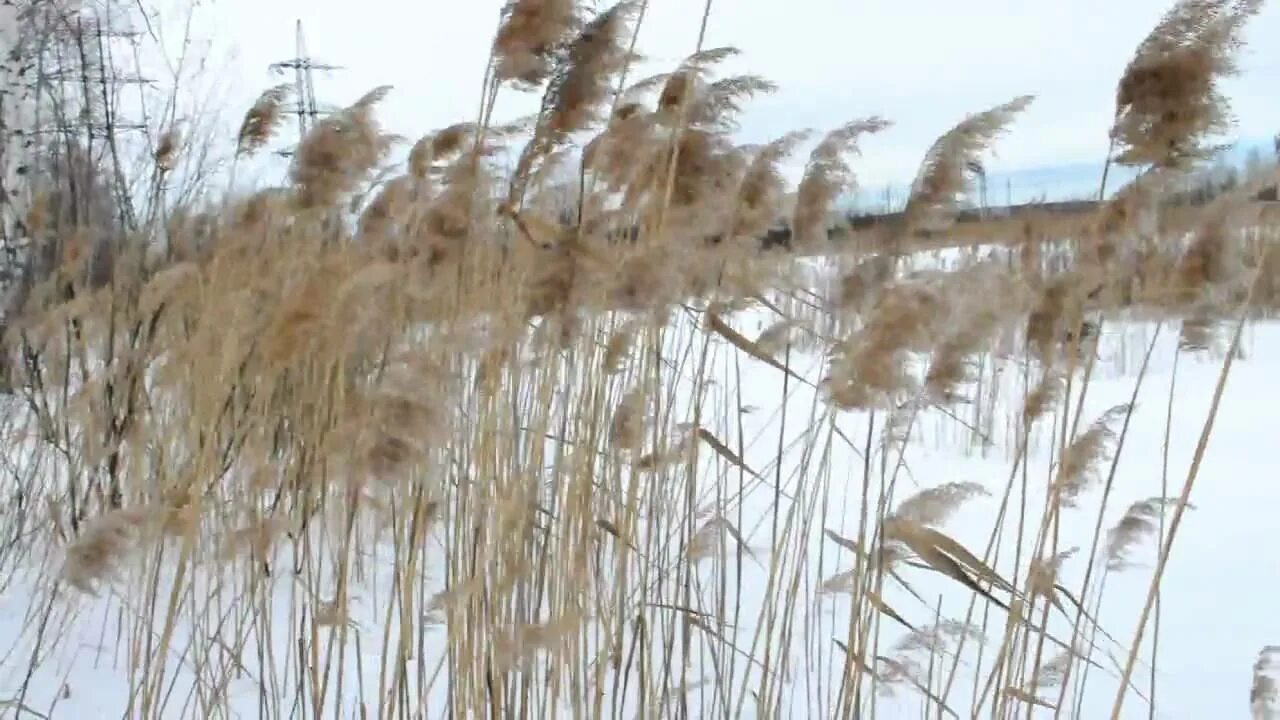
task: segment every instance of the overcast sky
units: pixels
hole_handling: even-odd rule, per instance
[[[879,113],[896,123],[889,131],[867,141],[856,169],[866,184],[908,181],[931,140],[964,116],[1028,92],[1039,98],[999,145],[993,168],[1008,170],[1103,159],[1116,82],[1134,47],[1172,4],[1170,0],[967,0],[718,0],[712,7],[706,46],[734,45],[744,52],[724,71],[759,73],[781,85],[778,94],[751,102],[743,119],[742,140],[760,141],[798,127],[827,128],[852,118]],[[410,137],[475,116],[487,54],[502,3],[498,0],[215,0],[201,12],[200,33],[215,40],[214,66],[224,68],[225,107],[235,120],[261,89],[281,81],[266,66],[294,55],[294,20],[302,17],[312,56],[346,69],[315,78],[321,101],[344,105],[378,84],[395,86],[381,113],[389,129]],[[1280,68],[1280,7],[1273,3],[1251,24],[1242,65],[1246,73],[1225,86],[1240,122],[1238,136],[1264,139],[1280,129],[1275,100],[1276,69]],[[695,0],[652,0],[640,33],[639,48],[650,60],[635,76],[668,69],[695,49],[703,4]],[[498,120],[536,110],[536,97],[509,91],[499,99]]]

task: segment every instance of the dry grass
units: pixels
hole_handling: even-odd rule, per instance
[[[29,680],[68,633],[93,591],[115,603],[129,718],[231,716],[233,689],[249,681],[259,717],[461,717],[872,716],[894,696],[932,716],[1029,717],[1033,706],[1078,718],[1097,691],[1155,707],[1161,700],[1136,670],[1145,629],[1213,420],[1183,486],[1131,506],[1109,533],[1101,532],[1134,404],[1082,418],[1104,323],[1185,321],[1189,347],[1226,349],[1225,382],[1245,320],[1274,314],[1280,301],[1276,218],[1250,209],[1248,185],[1204,209],[1165,211],[1149,174],[1089,219],[1033,218],[979,224],[949,236],[951,264],[930,261],[984,152],[1031,101],[1023,97],[963,120],[926,152],[903,223],[835,246],[826,243],[830,204],[853,186],[857,144],[891,128],[883,118],[854,119],[819,138],[793,195],[778,168],[810,138],[803,130],[751,148],[733,143],[736,116],[771,84],[757,76],[715,77],[730,48],[701,50],[664,75],[625,85],[643,3],[624,2],[590,15],[575,2],[513,0],[500,20],[483,117],[429,133],[412,146],[403,169],[388,161],[396,142],[376,122],[381,87],[315,126],[298,148],[287,185],[225,200],[216,210],[180,206],[118,240],[108,279],[94,279],[77,253],[33,270],[5,334],[12,397],[4,417],[16,510],[5,515],[0,575],[32,579]],[[1230,71],[1240,29],[1260,3],[1183,0],[1139,50],[1118,86],[1116,160],[1163,173],[1180,173],[1228,111],[1214,84]],[[939,427],[1008,450],[1007,485],[914,475],[915,439]],[[1118,642],[1096,621],[1109,574],[1132,570],[1141,547],[1158,555],[1149,601],[1133,643]],[[239,156],[262,150],[280,121],[285,88],[270,88],[247,114],[235,143]],[[1061,570],[1078,550],[1058,547],[1062,524],[1083,513],[1097,515],[1086,575],[1078,586]],[[544,92],[539,116],[504,128],[489,121],[493,96],[508,85]],[[946,524],[982,500],[1000,503],[985,549],[962,543]],[[1257,719],[1274,714],[1274,652],[1259,656],[1250,701]],[[68,248],[94,228],[69,217],[36,226],[45,242]],[[785,221],[810,257],[758,250],[758,235]],[[963,616],[916,591],[924,576],[967,601]],[[179,143],[175,134],[154,156],[164,171]],[[824,581],[815,571],[834,556],[844,570]],[[1052,463],[1033,464],[1034,443],[1047,442]],[[25,682],[12,706],[24,706],[36,690]],[[746,397],[770,397],[774,407],[747,407]],[[576,183],[551,170],[568,159]]]

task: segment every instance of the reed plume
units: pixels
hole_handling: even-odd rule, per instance
[[[990,494],[981,484],[970,482],[953,482],[926,489],[921,491],[901,502],[887,520],[905,521],[928,527],[935,527],[941,525],[965,503],[973,498],[986,496]]]
[[[706,128],[722,133],[732,132],[738,128],[737,119],[743,108],[745,102],[759,95],[771,94],[777,90],[776,84],[758,75],[747,74],[728,77],[712,82],[702,90],[694,94],[691,107],[685,118],[686,126]]]
[[[594,177],[604,181],[606,191],[615,192],[622,190],[635,182],[642,160],[656,152],[655,115],[639,103],[626,103],[618,106],[611,116],[605,130],[590,141],[583,149],[583,167],[591,171]]]
[[[914,391],[914,380],[909,362],[911,353],[929,352],[937,339],[937,331],[949,318],[944,294],[936,287],[924,281],[903,281],[885,289],[869,312],[864,326],[834,347],[824,383],[833,402],[843,408],[895,407],[902,395]]]
[[[1155,497],[1134,503],[1127,510],[1119,522],[1109,532],[1103,557],[1109,570],[1121,570],[1131,567],[1130,552],[1140,543],[1157,532],[1160,519],[1177,503],[1177,498]]]
[[[1261,650],[1253,667],[1253,679],[1250,691],[1250,708],[1252,720],[1276,720],[1280,715],[1280,691],[1277,687],[1276,675],[1280,668],[1280,646],[1267,646]]]
[[[554,66],[554,55],[579,21],[575,0],[509,0],[503,10],[501,22],[493,45],[494,73],[498,82],[516,81],[517,85],[528,88],[538,86],[548,78]]]
[[[737,190],[737,202],[729,233],[730,238],[746,238],[754,240],[763,234],[777,221],[780,205],[786,186],[778,164],[792,153],[797,145],[807,137],[808,131],[796,131],[787,134],[767,144],[755,152],[744,174]]]
[[[1049,598],[1052,602],[1056,602],[1056,593],[1062,566],[1079,551],[1074,547],[1057,553],[1047,560],[1035,559],[1031,562],[1028,572],[1027,587],[1030,595]]]
[[[508,203],[515,208],[521,204],[527,182],[535,164],[569,141],[572,134],[586,129],[597,120],[603,102],[609,95],[611,78],[625,66],[629,58],[623,43],[629,20],[637,9],[634,0],[624,0],[605,10],[585,24],[577,36],[567,44],[563,57],[555,69],[543,98],[539,120],[533,136],[522,152],[512,175]]]
[[[1234,256],[1236,234],[1241,226],[1247,223],[1246,213],[1249,209],[1241,197],[1227,196],[1216,201],[1204,212],[1185,251],[1178,260],[1173,279],[1173,290],[1179,301],[1192,302],[1215,295],[1236,276],[1243,267],[1239,258]]]
[[[237,136],[237,155],[250,155],[258,151],[269,142],[283,116],[283,104],[292,91],[292,86],[284,83],[265,90],[244,117]]]
[[[945,229],[951,225],[958,207],[959,196],[967,188],[966,175],[979,161],[979,156],[1004,132],[1015,117],[1029,107],[1035,97],[1024,95],[983,112],[971,115],[936,140],[925,156],[914,181],[905,211],[908,230],[929,232]]]
[[[299,205],[304,208],[332,207],[340,198],[353,192],[367,180],[369,175],[388,153],[392,139],[382,133],[373,112],[374,106],[383,99],[390,90],[388,85],[372,90],[353,104],[316,124],[303,139],[299,146],[289,175],[297,190]]]
[[[1063,507],[1074,507],[1076,501],[1094,479],[1097,466],[1108,458],[1112,442],[1118,437],[1112,426],[1133,412],[1130,405],[1120,405],[1110,409],[1092,423],[1086,431],[1073,440],[1064,452],[1054,482],[1054,488]]]
[[[441,129],[420,138],[412,147],[408,157],[409,174],[419,181],[429,180],[433,171],[438,170],[437,162],[450,162],[470,147],[469,141],[475,134],[477,129],[475,124],[470,122],[462,122]]]
[[[1116,119],[1111,133],[1118,151],[1115,161],[1119,164],[1181,169],[1208,156],[1212,149],[1206,144],[1209,138],[1226,130],[1231,123],[1229,102],[1219,89],[1221,80],[1238,73],[1236,54],[1242,44],[1241,35],[1248,21],[1261,10],[1263,0],[1180,0],[1162,19],[1137,48],[1118,83],[1116,93]]]
[[[1061,397],[1063,386],[1062,379],[1050,372],[1046,372],[1038,383],[1027,395],[1024,401],[1022,416],[1025,424],[1030,425],[1039,419],[1057,403]]]
[[[182,138],[180,130],[175,127],[168,130],[160,136],[153,154],[154,161],[158,170],[165,172],[172,171],[175,165]]]
[[[802,178],[798,186],[791,224],[793,241],[801,246],[825,239],[831,204],[841,195],[851,190],[856,179],[844,156],[858,154],[857,142],[862,135],[881,132],[890,126],[890,121],[873,116],[852,121],[828,132],[811,152]]]
[[[656,103],[657,116],[662,126],[673,127],[680,125],[683,118],[684,124],[691,124],[688,109],[705,98],[709,75],[715,66],[741,53],[736,47],[727,46],[701,50],[684,59],[674,72],[655,75],[637,82],[628,89],[628,94],[643,93],[655,88],[660,88]]]
[[[86,523],[80,534],[65,547],[65,560],[62,572],[67,582],[80,591],[92,594],[100,583],[110,581],[140,537],[139,528],[148,518],[148,513],[138,509],[124,509],[107,512]]]
[[[952,291],[952,326],[932,352],[924,380],[924,387],[928,401],[944,404],[962,401],[961,387],[973,380],[979,354],[994,344],[1001,326],[1025,304],[1025,291],[997,269],[981,266],[958,273]]]
[[[1032,706],[1044,707],[1051,710],[1058,708],[1053,702],[1040,696],[1040,692],[1060,687],[1067,677],[1068,671],[1075,658],[1076,653],[1063,650],[1036,668],[1031,679],[1022,687],[1010,686],[1005,689],[1005,693],[1014,699]]]

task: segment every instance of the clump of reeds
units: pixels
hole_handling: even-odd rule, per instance
[[[924,392],[931,402],[946,404],[962,401],[961,389],[975,378],[978,357],[988,349],[997,345],[999,332],[1011,319],[1019,316],[1027,302],[1026,294],[1020,284],[1012,281],[1006,274],[989,267],[981,266],[956,274],[958,281],[952,295],[954,322],[934,348],[924,378]]]
[[[889,124],[873,117],[836,127],[811,152],[791,208],[781,166],[806,135],[791,132],[761,146],[739,146],[732,135],[746,101],[774,87],[757,74],[714,79],[710,69],[737,51],[708,49],[614,97],[614,82],[634,56],[625,48],[634,2],[580,18],[577,2],[516,0],[507,4],[493,51],[487,110],[500,86],[549,84],[535,121],[493,127],[486,116],[429,133],[410,149],[402,176],[383,168],[391,142],[373,116],[380,90],[316,126],[295,157],[291,186],[232,198],[223,211],[176,207],[164,229],[179,259],[132,282],[85,292],[75,282],[90,245],[39,216],[41,234],[56,240],[61,272],[8,334],[31,428],[71,487],[39,492],[89,504],[70,512],[65,580],[90,591],[136,557],[167,582],[170,553],[134,553],[143,537],[183,534],[185,567],[225,569],[207,604],[189,575],[165,590],[190,605],[168,619],[152,608],[132,625],[137,696],[162,683],[149,662],[171,651],[154,627],[198,617],[199,711],[213,713],[232,674],[259,674],[263,717],[287,715],[289,705],[339,712],[377,702],[377,715],[398,716],[447,692],[450,711],[516,716],[624,714],[636,699],[681,703],[679,713],[738,715],[782,707],[795,675],[830,665],[822,648],[793,664],[794,647],[821,648],[825,618],[808,624],[809,592],[849,595],[847,688],[819,690],[848,698],[844,716],[876,709],[864,675],[883,693],[908,688],[934,714],[950,714],[963,643],[985,644],[984,629],[931,608],[932,625],[878,588],[881,573],[924,603],[898,571],[927,570],[1007,612],[1025,645],[1050,636],[1024,616],[1029,599],[1088,619],[1088,592],[1073,597],[1060,573],[1072,551],[1037,549],[1018,588],[995,571],[1004,556],[977,555],[940,528],[987,491],[985,484],[916,476],[913,440],[978,386],[994,409],[1002,372],[1025,371],[1024,427],[1049,416],[1077,378],[1054,356],[1088,331],[1083,315],[1110,301],[1101,291],[1131,268],[1148,269],[1153,291],[1193,287],[1207,314],[1235,274],[1241,217],[1210,214],[1184,254],[1165,242],[1164,171],[1149,172],[1100,212],[1088,247],[1053,242],[1070,224],[979,224],[972,235],[1002,242],[1021,235],[1020,267],[987,261],[909,274],[917,250],[971,239],[917,236],[950,225],[970,175],[984,172],[981,155],[1029,101],[1028,96],[966,119],[936,142],[921,165],[903,227],[893,226],[890,246],[849,244],[829,300],[817,287],[828,277],[788,255],[755,253],[758,238],[787,217],[793,246],[812,250],[826,236],[831,205],[854,186],[857,141]],[[1048,489],[1065,508],[1080,502],[1117,444],[1122,405],[1067,442],[1071,407],[1051,415],[1065,447]],[[828,493],[848,462],[845,445],[863,461],[864,518],[856,541],[826,528],[825,537],[856,557],[856,567],[814,584],[809,543],[828,520]],[[1029,705],[1054,707],[1042,694],[1064,682],[1074,651],[1040,664],[1029,679],[1003,649],[988,690]],[[1167,501],[1136,503],[1106,539],[1106,567],[1117,570],[1158,525]],[[236,143],[239,156],[264,148],[280,118],[284,87],[269,90],[245,119]],[[797,421],[790,404],[795,388],[814,389],[799,361],[826,352],[826,406]],[[1126,79],[1117,140],[1128,153],[1130,121],[1159,106],[1140,99],[1158,82]],[[352,621],[356,585],[389,600],[380,639]],[[1196,2],[1221,43],[1257,3]],[[1021,440],[991,541],[1009,540],[1011,488],[1034,467]],[[385,671],[374,688],[343,679],[346,656],[381,658]],[[742,404],[757,382],[748,365],[783,381],[778,408]],[[1270,648],[1255,667],[1254,711],[1274,705]],[[89,516],[111,504],[113,481],[127,498],[172,497],[168,503]],[[605,128],[585,144],[576,184],[556,176],[611,105]],[[767,585],[741,569],[769,529]],[[297,625],[277,623],[278,575],[293,589]],[[534,134],[510,173],[494,160],[516,133]],[[1208,125],[1177,116],[1149,132],[1194,134]],[[853,449],[844,420],[867,421],[866,447]],[[1179,164],[1195,143],[1166,143],[1162,163]],[[926,487],[892,506],[903,477]],[[143,699],[139,716],[164,716],[173,707]],[[729,632],[750,626],[758,637],[747,646]],[[432,647],[444,648],[437,671],[427,666]],[[778,441],[756,465],[761,439]],[[234,631],[204,621],[225,615]],[[761,314],[758,335],[743,311]],[[741,599],[764,594],[757,612]],[[70,277],[74,298],[54,285]]]
[[[630,19],[637,10],[633,2],[623,1],[601,12],[585,24],[575,38],[569,42],[552,75],[542,101],[542,106],[534,136],[522,151],[513,174],[508,201],[512,206],[519,206],[527,183],[535,165],[569,140],[573,133],[586,129],[598,119],[602,104],[609,94],[611,78],[625,66],[629,57],[623,42]]]
[[[1178,261],[1174,274],[1172,289],[1179,301],[1190,303],[1200,299],[1212,299],[1239,274],[1242,264],[1238,255],[1238,233],[1247,210],[1240,198],[1228,195],[1205,210],[1191,239]]]
[[[1041,286],[1039,296],[1027,318],[1026,331],[1027,344],[1037,357],[1048,366],[1052,366],[1056,359],[1058,350],[1081,325],[1086,300],[1092,289],[1085,273],[1078,271],[1068,271],[1047,279]]]
[[[583,150],[583,167],[592,173],[592,177],[603,181],[600,189],[611,192],[617,192],[632,185],[642,158],[648,157],[654,150],[654,144],[658,139],[655,131],[655,114],[638,102],[628,102],[619,105],[611,115],[604,131],[587,143]]]
[[[935,330],[948,320],[944,296],[935,288],[920,282],[904,282],[886,288],[870,311],[865,326],[840,343],[834,350],[825,382],[831,399],[839,408],[895,407],[903,395],[912,391],[914,380],[907,362],[909,352],[927,352],[936,340]]]

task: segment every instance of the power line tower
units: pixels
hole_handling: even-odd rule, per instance
[[[127,117],[122,89],[153,84],[148,78],[122,71],[117,55],[141,34],[131,29],[131,12],[115,0],[102,0],[71,7],[56,3],[31,3],[18,16],[17,39],[7,57],[0,89],[4,107],[0,120],[4,176],[2,247],[5,280],[10,280],[26,255],[30,238],[26,220],[36,196],[56,199],[55,221],[102,227],[135,227],[134,199],[129,188],[127,135],[146,131],[146,124]]]
[[[314,75],[315,71],[326,72],[343,69],[339,66],[317,62],[308,54],[302,22],[300,18],[296,23],[296,57],[269,65],[270,70],[277,74],[284,74],[292,71],[295,78],[295,103],[288,111],[296,117],[298,131],[297,142],[301,141],[322,112],[317,101],[314,83]],[[279,156],[290,157],[295,153],[293,149],[277,151]]]

